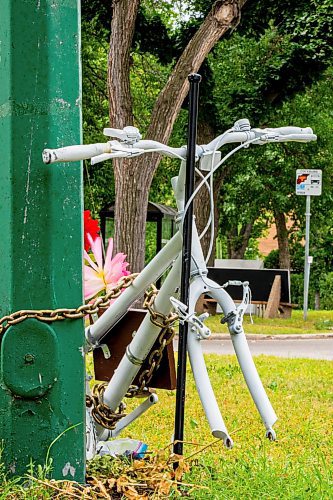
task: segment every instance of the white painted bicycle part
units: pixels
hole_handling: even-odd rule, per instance
[[[91,410],[88,408],[86,408],[86,458],[87,460],[91,460],[96,455],[97,439],[97,434],[94,420],[91,414]]]
[[[276,439],[276,433],[272,428],[268,428],[270,429],[267,429],[266,433],[266,437],[271,441],[275,441]]]
[[[146,358],[157,338],[161,329],[151,322],[149,313],[148,312],[143,321],[139,327],[131,343],[127,346],[126,353],[120,362],[109,383],[104,392],[104,401],[114,412],[119,405],[138,372],[143,362]],[[179,255],[166,278],[155,300],[155,304],[156,310],[163,314],[168,314],[171,309],[171,305],[169,301],[169,297],[175,294],[175,287],[177,287],[179,282],[180,268],[181,260]],[[113,303],[117,304],[118,299]]]
[[[124,315],[132,303],[139,298],[152,282],[155,282],[169,267],[179,254],[181,250],[181,246],[182,242],[180,233],[178,231],[172,238],[141,272],[134,281],[131,286],[127,288],[93,325],[86,328],[86,339],[89,346],[98,346],[99,342]],[[175,277],[175,283],[178,283],[178,277]],[[167,305],[169,301],[167,297]]]
[[[106,128],[104,128],[103,133],[106,136],[111,137],[115,137],[119,139],[123,142],[127,144],[134,144],[140,140],[141,140],[142,136],[137,128],[133,126],[127,126],[122,129]]]
[[[231,330],[231,338],[236,355],[245,380],[253,400],[258,410],[262,420],[267,430],[270,430],[277,419],[275,412],[269,400],[259,376],[249,349],[247,341],[242,327],[242,330],[235,335]],[[216,288],[216,283],[208,279],[205,282],[209,289],[209,294],[218,302],[222,309],[226,317],[234,310],[235,306],[232,300],[229,296],[229,300],[223,295],[227,293],[222,289]]]
[[[105,143],[101,143],[86,145],[81,145],[67,146],[62,148],[54,149],[44,149],[42,156],[43,162],[47,164],[63,162],[70,162],[79,161],[99,155],[105,153],[111,153],[112,151],[109,142]]]
[[[188,339],[188,350],[190,362],[196,386],[211,432],[214,437],[222,439],[227,448],[232,448],[233,442],[229,434],[220,411],[209,377],[206,366],[200,342],[197,336],[189,334]],[[191,284],[190,293],[190,311],[193,311],[196,303],[203,290],[203,283],[199,277]]]
[[[158,402],[158,397],[156,393],[152,393],[146,400],[137,407],[129,414],[124,417],[118,421],[114,429],[112,430],[105,429],[99,426],[98,441],[105,441],[109,439],[117,437],[124,429],[154,405]]]
[[[189,326],[192,333],[196,334],[199,339],[207,339],[210,337],[211,333],[210,329],[198,318],[194,312],[191,314],[187,313],[187,306],[177,299],[170,297],[170,301],[172,305],[174,310],[177,314],[179,318],[180,323],[188,322]]]
[[[260,140],[255,143],[261,145],[270,142],[298,142],[305,143],[317,140],[317,136],[313,134],[313,130],[309,127],[305,128],[295,127],[282,127],[278,128],[251,129]]]

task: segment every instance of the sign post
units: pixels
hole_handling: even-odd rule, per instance
[[[313,257],[309,255],[310,225],[310,220],[311,214],[310,212],[311,196],[320,196],[322,187],[322,171],[315,169],[298,169],[296,172],[296,194],[306,196],[306,210],[305,214],[306,218],[305,245],[304,277],[304,289],[303,312],[303,318],[305,322],[307,320],[308,300],[309,283],[310,275],[310,267],[313,261]]]
[[[67,0],[62,2],[26,0],[22,2],[10,0],[0,0],[0,141],[1,145],[0,168],[0,319],[17,311],[38,310],[53,310],[59,308],[75,308],[83,303],[82,284],[82,169],[79,163],[44,166],[41,154],[46,145],[59,146],[80,143],[81,109],[79,0]],[[0,330],[0,442],[3,447],[2,459],[9,474],[22,476],[30,462],[44,465],[48,458],[52,460],[52,477],[56,479],[68,479],[85,482],[85,439],[84,360],[82,347],[84,342],[84,327],[82,319],[46,322],[31,318]]]

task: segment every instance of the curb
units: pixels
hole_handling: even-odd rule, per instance
[[[279,334],[274,335],[256,334],[246,334],[246,338],[249,340],[303,340],[324,339],[328,339],[333,338],[333,333],[322,333],[318,334],[283,334],[285,335]],[[208,340],[212,341],[217,340],[226,340],[230,339],[230,334],[216,334],[212,333],[211,337]]]

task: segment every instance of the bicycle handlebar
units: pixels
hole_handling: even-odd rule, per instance
[[[101,143],[86,145],[69,146],[57,149],[45,149],[42,154],[43,162],[47,164],[61,162],[77,161],[92,158],[92,164],[109,159],[125,157],[134,157],[147,152],[157,152],[173,158],[186,159],[186,147],[174,148],[165,145],[156,141],[146,140],[140,140],[129,145],[129,142],[109,141],[105,143]],[[255,144],[263,145],[272,142],[309,142],[317,139],[311,128],[289,127],[257,129],[251,129],[247,120],[240,120],[235,123],[234,127],[216,138],[207,145],[197,146],[196,153],[198,157],[212,153],[225,144],[230,143],[245,143],[249,141]],[[242,131],[237,125],[240,122],[247,122],[248,125],[241,124]],[[136,130],[135,127],[126,127],[122,130],[132,129]],[[107,129],[110,135],[110,130],[118,130],[116,129]],[[120,130],[118,136],[121,136]]]
[[[43,162],[46,164],[61,162],[65,162],[78,161],[86,159],[106,153],[111,153],[109,142],[105,143],[100,143],[85,145],[79,145],[67,146],[62,148],[54,149],[44,149],[42,156]]]
[[[259,137],[257,144],[263,144],[269,142],[301,142],[306,143],[317,139],[316,135],[315,135],[310,127],[304,128],[289,126],[285,127],[276,128],[256,129],[252,129],[255,135]]]

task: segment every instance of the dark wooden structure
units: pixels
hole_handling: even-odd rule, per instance
[[[146,310],[130,309],[127,313],[112,329],[103,339],[101,347],[97,348],[93,351],[95,378],[99,381],[109,381],[112,377],[122,358],[125,353],[127,345],[131,342],[133,336],[139,327],[147,312]],[[172,341],[165,349],[160,366],[153,376],[149,386],[151,388],[172,390],[176,388],[176,373],[173,346]],[[138,374],[132,384],[137,385],[141,372],[148,368],[149,353]],[[150,352],[159,347],[158,341],[156,341]],[[103,346],[107,346],[107,349],[103,349]]]
[[[160,251],[162,247],[162,236],[163,222],[167,221],[171,221],[170,229],[170,233],[167,238],[170,239],[174,235],[175,231],[175,217],[177,212],[174,208],[157,203],[153,202],[148,202],[148,205],[146,221],[149,222],[155,222],[157,226],[156,239],[156,254]],[[101,233],[104,244],[106,243],[107,219],[114,219],[114,205],[112,205],[102,209],[100,212],[100,221]]]
[[[298,306],[295,304],[291,304],[290,291],[290,274],[289,270],[255,269],[240,269],[220,268],[210,267],[208,270],[208,277],[221,285],[231,280],[248,281],[250,286],[252,295],[251,304],[258,306],[260,315],[264,317],[276,317],[287,318],[291,316],[292,309]],[[201,296],[196,307],[197,312],[207,312],[212,315],[216,314],[217,301],[206,296]],[[228,286],[227,291],[235,302],[239,302],[242,300],[243,290],[242,286]]]

